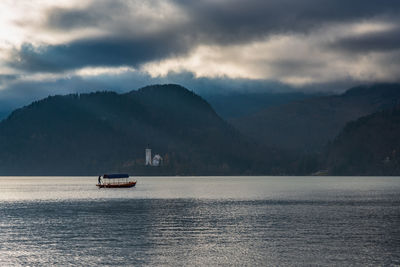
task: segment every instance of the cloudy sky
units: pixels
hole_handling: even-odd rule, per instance
[[[395,0],[164,0],[6,0],[0,0],[0,102],[3,106],[14,101],[52,94],[98,90],[110,90],[125,91],[149,84],[165,82],[180,83],[196,91],[241,90],[288,90],[341,91],[353,85],[377,82],[398,82],[400,78],[400,1]]]

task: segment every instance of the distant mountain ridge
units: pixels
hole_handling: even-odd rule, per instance
[[[326,144],[333,139],[348,122],[378,111],[396,106],[400,101],[400,84],[376,84],[371,86],[361,86],[353,88],[340,95],[318,97],[306,99],[268,108],[254,114],[233,119],[229,121],[245,135],[252,138],[262,144],[269,146],[274,146],[283,149],[298,151],[305,153],[321,152]]]
[[[0,123],[0,175],[75,175],[94,174],[113,171],[135,173],[149,173],[152,169],[144,168],[144,150],[148,145],[157,153],[164,157],[164,166],[155,173],[195,175],[241,173],[254,170],[254,164],[266,168],[263,164],[257,162],[257,146],[248,142],[233,128],[218,116],[206,101],[187,89],[177,85],[154,85],[124,94],[119,94],[112,92],[101,92],[49,97],[15,111],[6,119]]]
[[[318,96],[318,94],[307,94],[299,92],[282,92],[284,93],[271,92],[253,93],[255,92],[241,93],[235,92],[237,93],[223,94],[209,94],[201,96],[206,99],[218,114],[225,119],[231,119],[249,115],[272,106],[277,106],[296,101]]]
[[[124,172],[139,175],[305,175],[327,168],[331,174],[346,175],[374,174],[391,175],[400,173],[397,156],[400,148],[397,139],[400,122],[393,108],[399,106],[400,84],[383,84],[355,87],[340,95],[308,98],[274,106],[252,115],[244,116],[231,120],[238,127],[239,131],[219,116],[208,102],[201,97],[179,85],[169,84],[149,86],[123,94],[105,91],[86,94],[74,94],[62,96],[51,96],[14,111],[4,120],[0,122],[0,175],[96,175],[107,172]],[[153,154],[160,154],[163,158],[163,167],[145,167],[144,150],[147,146],[153,149]]]
[[[245,116],[271,106],[276,106],[298,100],[314,97],[319,94],[307,94],[299,92],[285,92],[281,93],[275,92],[225,92],[224,94],[207,92],[208,93],[198,94],[209,103],[219,116],[220,116],[224,119],[229,119],[242,116]],[[14,98],[14,101],[4,100],[0,103],[0,121],[6,118],[14,110],[23,106],[24,101],[28,101],[28,99],[17,101]]]

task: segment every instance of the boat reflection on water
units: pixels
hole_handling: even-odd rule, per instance
[[[99,176],[98,179],[98,184],[96,184],[97,187],[102,188],[128,188],[133,187],[136,185],[137,181],[130,178],[128,174],[104,174],[103,176]]]

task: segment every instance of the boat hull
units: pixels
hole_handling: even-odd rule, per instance
[[[119,184],[96,184],[97,187],[102,188],[130,188],[135,186],[136,185],[136,181],[132,182],[131,182]]]

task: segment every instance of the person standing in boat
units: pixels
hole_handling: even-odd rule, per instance
[[[101,176],[99,176],[98,179],[98,184],[101,184]]]

